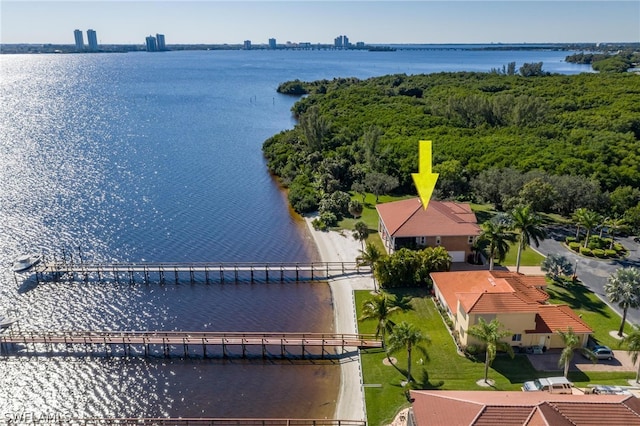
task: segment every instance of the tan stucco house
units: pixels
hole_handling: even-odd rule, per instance
[[[390,254],[403,247],[417,248],[442,246],[449,252],[453,262],[465,262],[472,253],[472,246],[481,232],[475,215],[468,204],[451,202],[431,201],[425,211],[419,198],[412,198],[404,200],[376,205],[379,217],[378,230],[387,252]]]
[[[462,345],[481,344],[466,332],[472,326],[477,323],[479,318],[483,318],[487,323],[496,318],[511,334],[504,341],[515,347],[539,346],[549,348],[563,348],[564,344],[557,330],[566,332],[570,328],[580,337],[582,346],[586,346],[589,335],[592,331],[587,324],[566,305],[555,305],[546,303],[549,297],[545,291],[546,283],[544,276],[526,276],[515,272],[505,271],[461,271],[459,272],[435,272],[431,274],[435,296],[452,321],[457,332]]]

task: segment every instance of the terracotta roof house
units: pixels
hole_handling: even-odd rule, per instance
[[[415,426],[485,426],[546,426],[550,425],[561,426],[640,425],[640,400],[632,395],[562,395],[543,392],[483,391],[411,391],[412,405],[408,418],[408,425]]]
[[[564,344],[557,330],[567,331],[569,327],[581,338],[582,346],[586,345],[589,335],[592,331],[587,324],[566,305],[545,304],[549,297],[544,290],[546,286],[545,278],[541,276],[526,276],[513,271],[487,271],[435,272],[431,274],[436,299],[446,311],[453,323],[462,345],[476,344],[480,343],[467,333],[468,328],[477,323],[480,317],[487,322],[497,318],[512,334],[504,341],[515,347],[539,346],[549,348],[563,348]]]
[[[403,247],[415,248],[443,246],[450,254],[453,262],[465,262],[467,258],[472,252],[472,245],[481,232],[475,215],[468,204],[438,201],[431,201],[425,211],[419,198],[413,198],[404,200],[376,205],[379,217],[378,230],[387,252],[391,253]]]

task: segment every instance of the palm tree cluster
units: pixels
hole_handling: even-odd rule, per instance
[[[580,241],[580,233],[581,227],[587,231],[584,239],[583,248],[588,246],[591,234],[596,228],[600,227],[600,236],[601,238],[605,228],[607,229],[611,239],[609,249],[613,249],[614,242],[616,233],[627,228],[627,223],[625,219],[620,217],[606,217],[592,210],[584,208],[578,208],[572,215],[572,219],[576,225],[576,239]]]
[[[499,262],[504,260],[510,248],[511,243],[517,242],[518,246],[516,265],[516,271],[519,273],[522,251],[534,243],[536,247],[546,238],[546,234],[541,217],[528,205],[515,207],[506,217],[502,216],[497,216],[491,220],[486,222],[481,225],[481,233],[479,239],[480,246],[484,249],[486,254],[489,259],[489,269],[493,270],[495,259]]]
[[[362,314],[359,319],[364,320],[372,319],[377,321],[376,332],[376,336],[380,336],[384,345],[387,333],[389,333],[388,344],[386,351],[387,357],[392,365],[390,358],[391,354],[403,349],[407,351],[407,360],[406,378],[408,383],[414,381],[411,372],[413,351],[416,350],[423,354],[424,358],[428,359],[428,355],[423,344],[429,344],[430,340],[428,336],[423,334],[419,329],[412,324],[403,321],[398,324],[389,319],[394,313],[411,309],[409,302],[409,298],[404,298],[399,301],[387,293],[381,292],[374,295],[372,299],[365,301],[363,305]]]

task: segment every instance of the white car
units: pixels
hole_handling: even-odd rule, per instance
[[[528,381],[523,384],[522,390],[526,392],[537,391],[544,391],[557,394],[571,394],[573,384],[564,377],[548,377],[546,378],[540,378],[532,381]]]

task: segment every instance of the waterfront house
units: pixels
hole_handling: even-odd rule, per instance
[[[435,297],[451,320],[459,336],[460,344],[464,346],[471,344],[482,344],[467,333],[468,328],[477,323],[480,317],[487,322],[496,319],[513,334],[503,340],[513,347],[524,348],[535,346],[550,348],[563,348],[564,344],[557,330],[566,331],[570,328],[579,336],[582,346],[586,346],[589,335],[592,331],[587,324],[566,305],[546,304],[549,297],[545,291],[546,283],[544,276],[526,276],[515,272],[505,271],[486,271],[433,272],[431,275]]]
[[[418,248],[443,246],[449,253],[453,262],[465,262],[472,253],[472,246],[481,232],[475,215],[468,204],[451,202],[431,201],[425,211],[418,197],[404,200],[376,205],[379,217],[378,230],[387,252],[390,254],[403,247]]]

